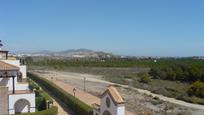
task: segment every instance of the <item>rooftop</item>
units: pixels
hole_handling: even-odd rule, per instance
[[[0,71],[18,71],[19,69],[20,68],[13,65],[6,63],[2,61],[0,61]]]
[[[108,93],[111,97],[113,100],[115,104],[123,104],[126,102],[124,100],[117,90],[117,89],[112,86],[109,86],[102,95],[102,97],[106,94]]]

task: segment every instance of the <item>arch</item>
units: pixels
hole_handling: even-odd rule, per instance
[[[103,115],[111,115],[111,113],[110,112],[106,110],[106,111],[103,112]]]
[[[15,102],[14,106],[15,114],[24,113],[30,113],[30,102],[28,100],[24,99],[19,99],[19,100]]]

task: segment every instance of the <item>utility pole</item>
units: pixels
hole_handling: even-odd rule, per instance
[[[84,92],[86,92],[86,77],[84,77]]]

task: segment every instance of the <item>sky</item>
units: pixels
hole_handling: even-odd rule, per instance
[[[100,51],[110,52],[123,55],[146,56],[204,56],[204,0],[0,0],[0,40],[2,40],[4,45],[4,49],[10,50],[14,52],[32,52],[44,50],[58,51],[70,49],[77,49],[82,48]]]

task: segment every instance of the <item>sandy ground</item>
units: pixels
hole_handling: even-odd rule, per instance
[[[178,114],[185,115],[203,115],[204,113],[203,109],[204,110],[203,106],[194,104],[187,103],[182,101],[176,100],[172,98],[168,98],[161,95],[154,94],[148,91],[134,88],[117,84],[121,87],[117,87],[117,88],[126,101],[126,106],[127,110],[132,112],[138,115],[152,114],[155,115],[162,115],[166,112],[170,115],[174,115]],[[34,72],[38,74],[43,77],[49,78],[49,80],[52,76],[53,78],[75,87],[80,88],[78,89],[84,90],[84,78],[86,78],[85,83],[85,90],[93,95],[98,96],[104,91],[107,86],[111,84],[113,85],[114,84],[103,80],[102,81],[102,76],[100,76],[85,74],[74,73],[58,71],[40,71],[36,70],[32,72]],[[168,101],[166,102],[162,101],[154,100],[150,95],[158,97],[163,100]],[[169,109],[165,111],[165,108]],[[201,110],[196,110],[199,109]]]

